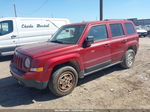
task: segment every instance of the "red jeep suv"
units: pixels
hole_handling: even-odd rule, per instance
[[[130,21],[124,20],[120,20],[118,21],[102,21],[73,24],[66,25],[60,28],[51,39],[49,42],[42,43],[25,46],[16,49],[13,59],[10,66],[10,70],[13,76],[19,83],[24,85],[28,87],[33,87],[39,89],[44,89],[48,87],[55,95],[59,96],[63,96],[71,93],[77,84],[79,78],[83,78],[86,76],[98,71],[112,66],[118,64],[125,68],[132,68],[139,45],[139,40],[137,32],[136,32],[134,24]]]

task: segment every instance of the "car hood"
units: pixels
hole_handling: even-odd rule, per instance
[[[40,43],[29,45],[27,45],[17,48],[17,51],[23,54],[33,57],[37,57],[50,54],[58,52],[63,51],[64,48],[72,46],[70,45],[61,44],[48,42],[42,42],[44,43]]]

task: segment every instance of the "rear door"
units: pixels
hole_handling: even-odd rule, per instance
[[[126,45],[127,39],[123,28],[123,24],[119,23],[111,23],[113,24],[109,24],[110,28],[111,36],[111,44],[110,42],[111,52],[112,62],[114,63],[120,61],[121,61],[122,58],[125,52]]]
[[[87,74],[94,71],[99,69],[110,64],[111,63],[110,48],[110,44],[108,36],[107,28],[105,24],[101,25],[96,25],[91,27],[89,31],[87,36],[93,36],[94,38],[94,43],[89,47],[88,47],[83,50],[83,55],[84,53],[83,59],[85,71],[86,74],[87,72]]]

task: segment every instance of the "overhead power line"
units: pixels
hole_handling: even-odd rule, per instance
[[[32,12],[32,14],[37,12],[41,9],[47,4],[48,0],[46,0],[42,3],[44,4],[41,4],[41,6]]]
[[[23,15],[32,15],[36,13],[40,10],[47,4],[48,0],[45,0],[38,8],[33,11],[28,13],[24,12],[17,11]]]

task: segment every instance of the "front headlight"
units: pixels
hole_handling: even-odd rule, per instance
[[[31,63],[29,58],[26,58],[25,61],[25,66],[26,68],[30,68],[30,63]]]

